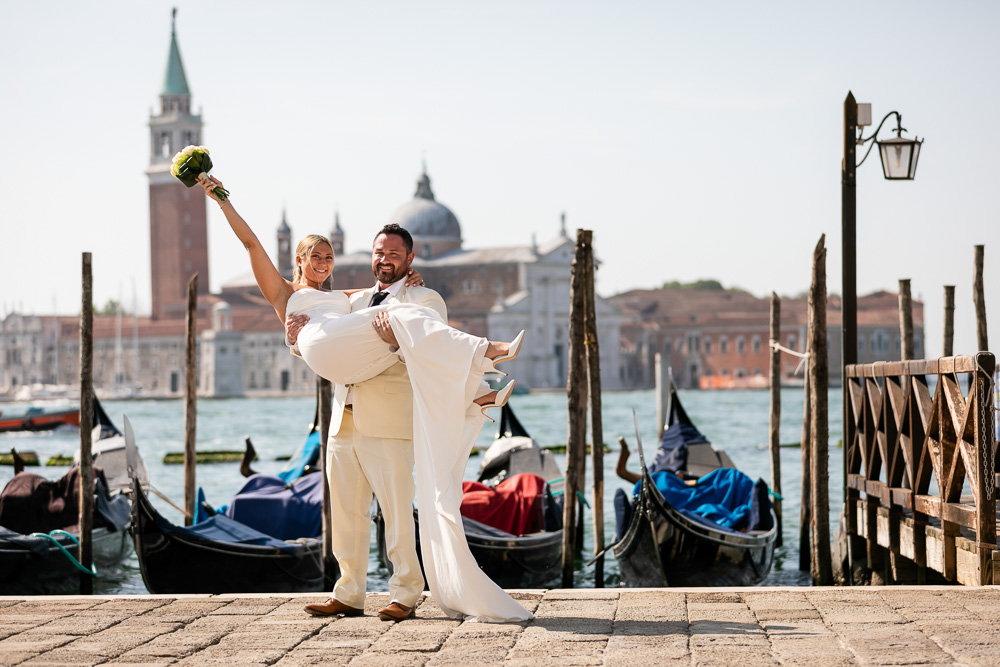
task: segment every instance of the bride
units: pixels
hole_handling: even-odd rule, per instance
[[[336,384],[352,384],[375,376],[404,357],[413,391],[413,437],[418,505],[426,510],[420,523],[424,567],[433,597],[445,615],[466,620],[519,621],[533,616],[481,572],[466,543],[460,512],[462,479],[469,451],[483,425],[486,408],[505,405],[513,388],[513,380],[501,390],[476,398],[484,371],[494,370],[494,364],[517,356],[524,331],[511,343],[488,341],[448,326],[435,310],[413,304],[391,303],[351,312],[349,297],[354,291],[323,291],[320,286],[333,270],[333,247],[323,236],[308,236],[297,247],[295,273],[291,282],[281,277],[255,235],[227,198],[221,202],[214,190],[222,184],[211,175],[200,182],[208,196],[219,203],[231,228],[248,252],[257,285],[283,323],[290,312],[310,316],[295,340],[300,355],[313,371]],[[422,282],[417,274],[410,282]]]

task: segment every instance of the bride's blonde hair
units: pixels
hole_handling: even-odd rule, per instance
[[[317,246],[321,244],[325,244],[329,246],[332,253],[332,243],[325,237],[321,235],[311,234],[303,238],[298,244],[296,250],[296,260],[293,272],[292,283],[298,283],[302,273],[301,265]],[[330,279],[332,285],[332,272]]]

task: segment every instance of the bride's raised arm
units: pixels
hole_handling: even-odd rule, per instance
[[[213,190],[222,186],[221,182],[213,176],[209,176],[199,182],[208,197],[219,203],[231,228],[248,252],[254,277],[263,295],[274,308],[279,318],[284,321],[287,302],[293,291],[292,284],[281,276],[263,248],[255,234],[243,218],[236,212],[230,199],[221,202]]]

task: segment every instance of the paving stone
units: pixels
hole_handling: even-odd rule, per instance
[[[467,645],[459,647],[444,647],[437,653],[428,657],[427,665],[479,665],[500,664],[504,663],[509,651],[509,647],[497,645]]]
[[[114,659],[105,664],[122,666],[129,665],[141,665],[144,667],[163,667],[174,664],[174,660],[170,659],[165,659],[153,656],[135,656],[131,657]]]
[[[39,654],[37,652],[18,650],[13,649],[0,649],[0,665],[14,665],[19,664]]]
[[[129,614],[121,612],[111,613],[103,613],[99,611],[87,610],[57,619],[36,627],[34,631],[55,634],[90,635],[114,626],[129,618]]]
[[[31,665],[35,666],[48,665],[90,667],[106,663],[108,658],[106,655],[90,653],[61,648],[51,651],[49,651],[21,663],[23,665]]]
[[[249,615],[263,615],[272,611],[278,607],[284,602],[282,599],[271,597],[253,597],[249,598],[239,597],[235,599],[228,599],[228,596],[214,599],[226,601],[226,603],[210,613],[220,615],[246,614]]]
[[[194,667],[202,665],[221,664],[246,666],[257,665],[270,665],[276,662],[286,653],[282,650],[250,649],[241,650],[237,649],[227,649],[217,646],[211,646],[185,659],[180,660],[174,664],[179,666]]]
[[[165,632],[161,632],[123,629],[119,626],[90,636],[77,638],[67,646],[75,650],[105,655],[109,657],[116,657],[132,649],[145,644]]]
[[[76,635],[64,634],[52,634],[33,631],[18,634],[0,641],[0,651],[10,651],[41,652],[51,650],[69,643],[78,638]]]
[[[92,609],[95,611],[105,613],[125,613],[131,615],[136,615],[144,613],[154,609],[158,609],[170,604],[170,600],[161,598],[141,598],[130,597],[126,598],[116,598],[107,600]]]

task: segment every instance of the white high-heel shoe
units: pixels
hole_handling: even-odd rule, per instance
[[[503,356],[497,357],[491,360],[492,364],[492,370],[506,377],[508,374],[496,368],[496,364],[500,362],[512,360],[518,356],[520,348],[523,342],[525,334],[525,330],[521,330],[514,339],[510,342],[507,354]]]
[[[495,420],[490,417],[487,413],[488,409],[496,407],[502,407],[506,405],[513,391],[513,390],[516,381],[512,380],[497,392],[494,398],[494,402],[489,404],[479,406],[483,415],[492,422],[495,423]]]

